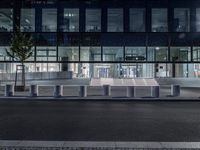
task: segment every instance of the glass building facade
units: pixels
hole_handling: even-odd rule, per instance
[[[73,78],[106,78],[110,77],[115,78],[134,78],[138,77],[145,78],[175,77],[196,78],[200,77],[200,0],[187,0],[183,1],[177,0],[82,0],[10,0],[4,1],[0,1],[0,73],[14,73],[19,62],[8,57],[5,49],[9,48],[12,35],[18,25],[21,31],[26,33],[32,36],[34,44],[33,51],[33,56],[26,61],[26,72],[73,72]]]

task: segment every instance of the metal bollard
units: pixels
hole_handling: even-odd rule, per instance
[[[171,85],[171,96],[180,96],[180,85]]]
[[[54,97],[59,97],[63,96],[63,86],[61,85],[56,85],[54,88]]]
[[[87,97],[87,86],[83,85],[85,86],[80,86],[79,95],[81,97]]]
[[[5,85],[5,96],[7,97],[14,96],[14,85],[10,84],[9,85]]]
[[[127,97],[132,98],[130,97],[135,97],[135,87],[133,86],[127,86]]]
[[[155,98],[158,98],[160,94],[160,87],[158,86],[151,86],[151,96]]]
[[[111,96],[111,86],[109,85],[103,85],[104,96]]]
[[[30,89],[29,90],[31,98],[32,97],[37,97],[38,95],[38,85],[30,85]]]

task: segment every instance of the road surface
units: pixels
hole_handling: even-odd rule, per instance
[[[78,101],[74,102],[70,101],[12,101],[6,101],[0,100],[0,140],[41,140],[64,141],[162,141],[166,142],[185,141],[200,141],[200,102],[144,102],[102,101],[90,102]]]

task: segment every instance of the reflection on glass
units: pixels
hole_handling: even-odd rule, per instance
[[[192,71],[194,68],[191,70],[191,66],[187,63],[182,63],[180,64],[176,63],[175,66],[175,77],[179,77],[184,78],[190,77],[188,76],[191,75],[191,72],[194,76],[194,72]]]
[[[130,17],[129,15],[130,19],[129,17],[130,21],[130,32],[145,32],[145,21],[146,23],[145,18],[146,20],[145,13],[145,9],[139,8],[131,8],[130,11]]]
[[[36,47],[36,55],[37,53],[36,58],[37,60],[35,61],[56,61],[56,55],[57,57],[56,52],[56,47],[38,47],[40,46]]]
[[[193,61],[200,61],[200,47],[193,47]]]
[[[190,12],[189,8],[175,8],[174,11],[174,31],[179,32],[189,32],[190,30]]]
[[[79,32],[79,9],[64,9],[64,20],[63,25],[64,23],[63,27],[63,31],[66,32]]]
[[[194,77],[200,78],[200,64],[198,63],[194,64],[190,64],[195,66],[193,66],[194,72]]]
[[[103,61],[123,61],[123,47],[103,47]]]
[[[199,32],[200,32],[200,8],[197,8],[196,11],[196,31]]]
[[[146,48],[144,47],[126,47],[125,50],[125,61],[145,61],[146,59]]]
[[[59,61],[79,61],[79,47],[58,47],[58,53]]]
[[[163,8],[159,8],[161,9],[152,9],[152,32],[167,32],[168,30],[168,21],[167,16],[168,18],[167,13],[167,9]]]
[[[123,9],[108,9],[108,18],[107,25],[108,23],[107,31],[110,32],[123,32]]]
[[[148,61],[167,61],[168,59],[168,48],[166,47],[148,47],[148,52],[147,50],[148,57]]]
[[[86,9],[86,32],[100,32],[101,30],[101,10],[99,9]]]
[[[80,60],[83,61],[101,61],[101,47],[81,47],[80,52]]]
[[[9,48],[8,46],[0,46],[0,61],[10,61],[13,59],[7,55],[6,49],[10,49]]]
[[[13,9],[0,9],[0,32],[9,32],[13,31]]]
[[[51,63],[47,62],[49,63],[35,63],[34,66],[31,67],[37,72],[59,72],[60,70],[60,64],[58,63]],[[41,77],[44,78],[46,77]]]
[[[34,55],[35,57],[35,47],[32,47],[32,56],[31,56],[25,61],[34,61],[35,59]]]
[[[20,21],[21,25],[21,31],[26,32],[34,32],[35,30],[35,9],[21,9],[21,17]]]
[[[57,37],[55,33],[38,33],[36,37],[37,38],[36,41],[37,43],[35,44],[42,46],[55,46],[57,43]]]
[[[57,9],[42,9],[42,31],[45,32],[56,32],[57,30]]]
[[[170,50],[170,57],[171,61],[190,61],[191,59],[190,60],[191,52],[191,48],[189,47],[171,47]]]

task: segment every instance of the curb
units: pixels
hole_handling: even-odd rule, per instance
[[[167,102],[165,101],[172,102],[196,102],[200,101],[200,98],[186,98],[180,97],[162,98],[154,98],[150,97],[140,98],[135,98],[117,97],[100,97],[102,98],[96,97],[83,97],[85,98],[79,97],[59,97],[61,98],[53,97],[30,97],[16,96],[14,97],[0,97],[0,101],[35,101],[67,101],[65,102],[72,101],[70,102],[77,101],[106,101],[125,102],[133,102],[135,101],[140,102],[144,101],[145,102],[155,102],[153,101],[159,102],[157,101],[163,102]]]

